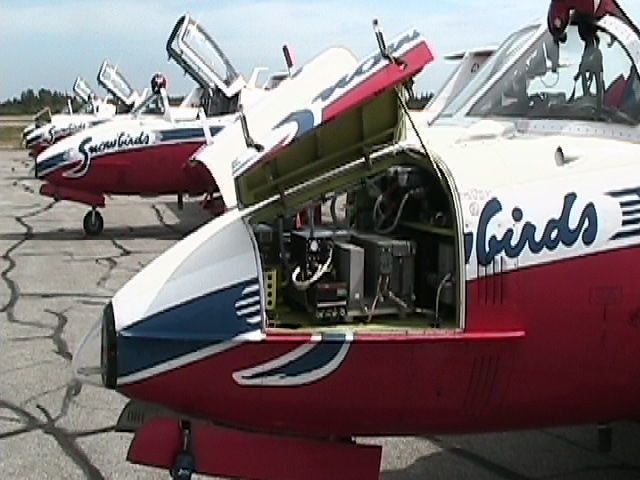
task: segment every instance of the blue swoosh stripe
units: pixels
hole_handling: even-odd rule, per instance
[[[244,289],[258,283],[257,279],[252,279],[192,300],[153,315],[120,331],[118,335],[118,376],[124,376],[143,370],[234,338],[240,335],[259,330],[261,326],[246,322],[244,318],[239,318],[236,311],[235,304],[242,296]]]
[[[160,141],[174,141],[179,140],[183,141],[193,139],[204,139],[204,133],[202,128],[187,128],[187,129],[159,131]],[[65,153],[60,153],[41,162],[37,167],[38,173],[42,174],[49,173],[49,171],[54,169],[64,162],[65,157]],[[210,127],[211,136],[213,136],[220,132],[224,127]],[[111,152],[108,152],[102,155],[111,154],[116,154],[120,151],[115,151]],[[103,156],[101,155],[97,155],[94,157]]]
[[[175,129],[160,131],[159,133],[160,137],[160,141],[174,141],[178,140],[201,139],[205,137],[204,133],[203,128],[185,128],[181,129]],[[214,136],[221,131],[224,127],[219,127],[210,127],[209,129],[212,136]]]
[[[293,112],[288,115],[282,120],[273,128],[274,130],[290,122],[295,122],[297,126],[297,131],[292,140],[298,138],[308,131],[313,129],[315,120],[313,113],[310,110],[306,109]]]
[[[118,357],[118,376],[123,377],[181,357],[221,342],[207,341],[192,341],[151,338],[130,337],[119,337],[117,341]]]
[[[36,164],[36,173],[41,174],[48,173],[49,170],[55,169],[58,165],[63,163],[65,159],[65,153],[59,153],[43,161]]]
[[[295,377],[318,370],[327,365],[338,355],[344,344],[344,338],[342,338],[342,342],[322,341],[315,345],[310,351],[298,358],[282,366],[250,375],[243,376],[247,380],[254,380],[276,376],[284,378]]]

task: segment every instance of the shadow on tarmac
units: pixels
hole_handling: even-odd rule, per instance
[[[49,241],[92,240],[120,240],[145,238],[167,240],[180,240],[196,229],[182,231],[177,227],[173,230],[161,225],[147,225],[149,226],[125,227],[105,227],[104,231],[98,236],[93,237],[86,235],[82,227],[75,229],[62,229],[47,231],[40,231],[34,230],[32,234],[29,238],[30,241]],[[25,238],[25,231],[20,232],[11,232],[0,235],[0,240],[13,241],[17,241]]]
[[[421,457],[405,468],[396,470],[386,470],[381,475],[381,480],[497,479],[516,480],[551,479],[628,480],[640,478],[640,464],[638,457],[640,427],[637,422],[619,422],[613,425],[614,439],[612,453],[598,452],[595,426],[582,426],[524,432],[513,432],[498,434],[485,434],[427,438],[441,450]],[[549,448],[541,449],[542,444]]]

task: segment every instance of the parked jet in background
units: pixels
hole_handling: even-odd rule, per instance
[[[74,357],[78,376],[116,390],[134,400],[121,419],[136,431],[127,457],[131,462],[171,469],[173,478],[188,479],[193,472],[265,480],[341,478],[363,480],[379,478],[380,447],[355,444],[353,437],[495,431],[605,422],[640,416],[640,315],[637,265],[640,260],[640,186],[638,176],[640,125],[640,32],[614,0],[602,0],[586,14],[569,1],[551,3],[572,9],[566,17],[552,8],[547,22],[527,26],[510,36],[431,126],[404,131],[405,107],[393,86],[411,77],[431,59],[427,46],[413,33],[387,45],[305,105],[294,105],[268,133],[255,133],[250,147],[234,157],[217,159],[232,166],[216,177],[229,210],[164,253],[118,291]],[[331,220],[302,229],[288,228],[286,219],[317,204],[347,194],[345,213],[333,209]],[[135,401],[167,407],[153,413]]]
[[[153,95],[135,109],[130,116],[88,129],[64,140],[49,148],[36,159],[36,176],[46,181],[39,193],[60,200],[71,200],[89,205],[92,209],[85,215],[83,226],[88,235],[100,234],[105,223],[97,207],[104,207],[106,195],[177,195],[181,205],[183,194],[196,195],[206,194],[205,205],[218,214],[224,206],[217,195],[215,158],[211,163],[190,162],[191,156],[215,135],[215,142],[244,148],[243,126],[248,120],[254,128],[253,118],[261,118],[260,129],[270,129],[283,113],[289,111],[291,102],[308,101],[324,87],[349,71],[355,62],[353,56],[331,51],[322,55],[306,69],[280,81],[294,85],[296,94],[290,99],[284,98],[276,88],[269,90],[255,88],[240,76],[212,37],[188,14],[179,19],[167,42],[167,52],[198,83],[201,96],[200,108],[169,107],[165,81],[156,82]],[[225,127],[231,127],[227,134],[218,137]],[[242,106],[244,114],[237,113]]]
[[[146,88],[140,92],[136,91],[127,80],[121,69],[107,60],[105,60],[100,68],[97,79],[99,84],[109,92],[119,103],[123,111],[128,113],[134,110],[142,103],[148,100],[149,90]],[[182,101],[180,105],[175,106],[171,105],[166,108],[171,108],[171,118],[176,121],[187,120],[192,120],[198,116],[199,110],[202,106],[203,101],[206,96],[203,92],[202,88],[196,86],[188,96]],[[193,78],[195,78],[193,74],[189,74]]]
[[[97,95],[83,78],[77,77],[73,87],[74,94],[83,102],[83,108],[78,112],[73,112],[70,101],[66,111],[52,115],[49,108],[45,108],[35,116],[34,122],[26,127],[23,132],[23,138],[25,146],[29,151],[29,155],[34,158],[47,148],[58,141],[90,126],[98,124],[110,119],[115,115],[116,110],[115,106],[100,98]]]

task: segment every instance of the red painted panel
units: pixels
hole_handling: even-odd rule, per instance
[[[209,425],[194,423],[192,427],[191,452],[194,456],[197,473],[261,480],[322,480],[339,478],[345,480],[377,480],[379,472],[381,455],[381,446],[358,445],[350,442],[334,442],[245,432]],[[134,463],[170,469],[181,448],[181,434],[178,421],[168,418],[157,418],[146,423],[136,434],[129,449],[128,460]]]
[[[433,61],[434,57],[428,46],[424,43],[421,43],[401,57],[406,65],[389,64],[364,82],[351,90],[327,107],[323,114],[323,121],[327,122],[349,109],[376,95],[389,88],[390,85],[394,85],[412,77],[421,71],[425,66]]]
[[[146,196],[184,192],[200,194],[215,186],[208,171],[187,165],[188,159],[201,146],[202,142],[164,144],[157,146],[105,155],[92,159],[87,175],[77,178],[68,178],[63,176],[63,171],[58,170],[47,176],[45,180],[52,185],[90,192],[121,195],[141,195]]]
[[[51,184],[42,184],[39,191],[41,195],[50,197],[56,200],[68,200],[86,204],[93,207],[105,207],[105,198],[103,194],[84,191],[63,187],[57,187]]]
[[[273,431],[323,435],[451,433],[528,428],[600,421],[640,416],[640,364],[637,351],[640,346],[640,248],[628,248],[509,272],[498,278],[482,278],[469,284],[467,332],[441,331],[421,336],[357,335],[341,365],[329,375],[310,384],[295,386],[241,386],[232,378],[235,372],[271,361],[309,341],[306,335],[269,334],[265,341],[250,343],[123,388],[122,392],[134,398],[162,403],[172,408],[230,424]],[[485,296],[473,294],[488,287],[487,282],[501,282],[508,302],[487,302]]]

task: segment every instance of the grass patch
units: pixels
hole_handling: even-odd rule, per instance
[[[23,126],[0,126],[0,149],[20,148],[22,144],[22,132],[24,128]]]

